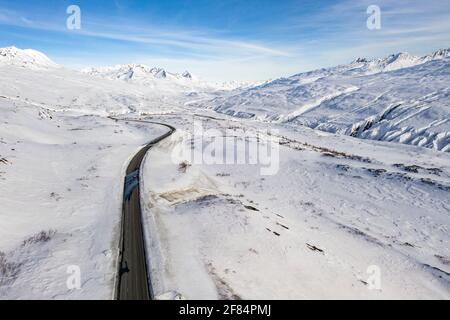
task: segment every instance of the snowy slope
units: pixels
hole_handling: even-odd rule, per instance
[[[30,103],[36,106],[43,106],[58,111],[70,110],[79,112],[83,114],[110,115],[139,112],[170,112],[184,104],[190,98],[185,91],[166,83],[159,83],[157,89],[123,81],[115,81],[91,76],[87,74],[62,67],[53,68],[54,62],[34,62],[28,58],[27,50],[14,49],[13,53],[17,51],[17,55],[8,55],[7,63],[0,63],[1,79],[2,85],[0,95],[9,100]],[[43,54],[37,54],[38,58]]]
[[[164,132],[164,128],[117,123],[105,117],[67,111],[57,112],[22,101],[0,98],[0,158],[5,161],[0,162],[0,299],[111,299],[116,273],[116,260],[118,253],[118,228],[121,216],[122,184],[126,163],[142,144]],[[80,271],[82,287],[78,290],[70,290],[66,284],[71,266],[77,266]],[[6,85],[0,80],[2,89]]]
[[[261,176],[259,165],[230,164],[226,165],[193,162],[191,157],[181,157],[174,161],[180,150],[201,152],[212,147],[205,141],[202,145],[194,143],[202,136],[192,136],[192,119],[167,116],[159,119],[174,124],[178,129],[176,134],[150,151],[145,161],[143,202],[146,209],[147,233],[152,280],[155,295],[161,298],[180,296],[190,299],[450,299],[450,241],[449,228],[450,155],[432,150],[329,134],[303,127],[293,130],[282,125],[270,125],[281,138],[279,171],[275,175]],[[197,117],[195,121],[202,121],[204,128],[244,142],[248,130],[264,130],[267,124],[251,121]],[[370,288],[372,269],[380,270],[380,288]],[[180,171],[182,161],[192,164]],[[224,153],[236,152],[228,146]],[[238,146],[237,152],[246,152]]]
[[[47,56],[40,52],[35,50],[29,49],[22,50],[15,47],[8,47],[6,48],[0,48],[0,66],[5,65],[12,65],[26,68],[31,69],[45,69],[58,67],[58,65],[50,60]]]
[[[414,57],[404,53],[393,55],[383,59],[368,60],[360,57],[350,64],[327,69],[322,69],[275,80],[247,89],[239,89],[205,102],[191,104],[195,106],[212,109],[218,112],[238,117],[306,126],[330,132],[343,133],[359,137],[418,145],[444,151],[450,151],[449,95],[450,91],[450,81],[449,72],[450,66],[449,51],[445,49],[423,57]]]

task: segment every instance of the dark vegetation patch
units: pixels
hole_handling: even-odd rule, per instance
[[[219,276],[215,268],[212,264],[213,263],[207,263],[207,268],[215,285],[220,299],[223,300],[243,300],[223,278]]]
[[[54,192],[53,191],[50,195],[51,198],[56,200],[57,201],[61,200],[62,198],[60,195]]]
[[[9,255],[5,253],[0,251],[0,286],[11,285],[17,278],[24,264],[24,261],[14,261],[11,258],[11,252]],[[23,241],[19,248],[19,250],[34,244],[41,244],[46,243],[51,240],[56,233],[56,230],[50,230],[46,231],[42,231],[30,237]]]
[[[182,173],[186,173],[187,169],[192,165],[187,162],[188,161],[184,161],[180,163],[178,167],[178,171]]]
[[[368,158],[356,155],[338,151],[324,147],[317,146],[307,143],[298,141],[288,138],[282,135],[280,138],[279,145],[286,146],[292,149],[299,150],[303,150],[308,149],[317,152],[321,153],[323,156],[330,157],[343,158],[362,162],[367,163],[371,163],[371,160]]]
[[[399,172],[389,172],[384,169],[380,169],[366,168],[361,168],[371,175],[375,177],[384,177],[388,179],[394,179],[402,181],[410,181],[419,182],[426,185],[438,188],[438,189],[449,192],[450,190],[450,186],[442,184],[442,183],[432,179],[428,178],[423,178],[417,179],[408,175],[407,173]]]
[[[389,179],[397,179],[403,181],[412,181],[413,179],[413,178],[409,176],[405,173],[395,172],[390,172],[386,174],[386,177]]]
[[[450,190],[450,186],[444,185],[436,181],[432,180],[428,178],[421,178],[420,180],[422,183],[427,185],[436,187],[441,190],[449,192]]]
[[[0,287],[9,284],[14,281],[17,277],[20,271],[22,264],[20,263],[13,262],[8,260],[7,255],[3,252],[0,251]]]
[[[260,210],[252,206],[248,205],[244,205],[245,208],[252,211],[260,211]]]
[[[337,164],[336,167],[339,170],[343,171],[348,172],[350,168],[348,165]]]
[[[450,278],[450,273],[434,266],[432,266],[428,264],[423,264],[424,267],[432,270],[434,274],[438,277],[442,279],[446,278],[448,282],[449,280],[450,282],[449,276]]]
[[[384,244],[380,241],[374,237],[371,236],[357,228],[345,225],[338,223],[339,228],[353,235],[364,238],[367,241],[374,244],[384,247]]]
[[[221,177],[228,177],[231,175],[228,173],[217,173],[216,176]]]
[[[276,224],[287,230],[291,229],[290,228],[278,222],[276,222]]]
[[[450,267],[450,258],[445,257],[440,255],[435,255],[435,256],[439,261],[445,265],[449,265]]]
[[[416,165],[410,165],[398,164],[394,164],[393,166],[407,172],[413,173],[417,173],[424,172],[429,174],[438,175],[438,176],[442,173],[443,173],[442,169],[436,168],[426,168]]]
[[[311,250],[312,251],[318,251],[316,252],[324,253],[324,251],[323,250],[319,248],[314,245],[313,245],[306,243],[307,248]]]
[[[42,231],[34,235],[27,239],[22,242],[22,247],[32,244],[49,242],[56,233],[56,230],[51,230],[51,229],[47,231]]]
[[[366,168],[362,168],[364,169],[370,174],[375,177],[378,177],[386,173],[387,171],[384,169],[380,169]]]
[[[405,246],[415,248],[415,245],[412,244],[408,242],[405,242],[401,245]]]

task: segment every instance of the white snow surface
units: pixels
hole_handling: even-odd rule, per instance
[[[76,298],[97,299],[111,299],[116,270],[115,260],[117,256],[119,224],[121,217],[123,181],[126,163],[142,144],[164,132],[164,128],[127,124],[92,115],[81,115],[68,112],[61,113],[0,98],[1,125],[0,130],[0,158],[5,159],[0,168],[0,192],[1,196],[0,225],[0,298],[17,299],[72,299]],[[66,284],[69,275],[67,271],[70,266],[79,266],[81,273],[81,290],[69,290]],[[46,240],[45,233],[51,236]]]
[[[450,299],[449,239],[450,205],[449,198],[450,154],[414,147],[372,142],[345,136],[328,134],[302,127],[294,129],[276,125],[282,140],[279,172],[272,176],[261,176],[258,166],[194,164],[189,156],[185,160],[191,164],[185,172],[173,158],[179,148],[192,149],[192,140],[188,133],[193,131],[192,120],[160,116],[180,128],[173,138],[162,143],[148,153],[145,166],[143,207],[146,211],[149,260],[155,295],[162,296],[167,292],[175,292],[187,299],[409,299]],[[240,120],[203,118],[205,129],[223,130],[233,128],[238,139],[245,139],[241,133],[250,128],[264,129],[266,125]],[[379,289],[370,290],[370,273],[373,267],[380,269],[381,281]]]
[[[167,128],[145,124],[116,122],[105,115],[128,112],[134,102],[145,103],[146,99],[130,88],[96,82],[83,75],[61,68],[50,71],[8,63],[0,67],[0,235],[0,299],[111,299],[117,271],[118,241],[121,213],[124,171],[130,158],[142,145],[165,132]],[[81,278],[81,290],[69,289],[66,284],[71,266],[79,267]]]

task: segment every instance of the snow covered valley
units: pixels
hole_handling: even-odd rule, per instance
[[[402,54],[376,60],[358,59],[349,65],[315,71],[255,85],[225,84],[208,84],[187,73],[181,75],[139,65],[75,71],[56,65],[40,53],[12,48],[0,49],[0,299],[113,299],[117,267],[124,173],[130,159],[146,143],[166,132],[166,128],[153,124],[125,120],[140,119],[166,123],[176,127],[176,133],[149,151],[142,168],[141,195],[149,271],[154,293],[157,299],[291,299],[334,298],[371,299],[450,299],[450,127],[449,118],[450,62],[447,49],[418,59]],[[277,146],[277,170],[265,176],[257,163],[225,164],[193,161],[191,150],[202,153],[208,145],[195,150],[197,124],[203,128],[232,138],[235,142],[247,140],[247,132],[261,132]],[[81,288],[68,288],[68,269],[80,268]],[[246,144],[237,144],[236,153],[247,152],[239,149]]]

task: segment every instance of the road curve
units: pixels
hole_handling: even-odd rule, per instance
[[[169,125],[161,123],[155,122],[125,119],[125,121],[132,121],[149,123],[161,125],[170,129],[168,132],[150,142],[137,153],[130,162],[127,169],[124,184],[123,204],[120,245],[120,252],[118,269],[118,277],[116,282],[115,297],[118,300],[150,300],[154,297],[151,288],[151,283],[147,268],[146,251],[144,237],[140,199],[140,189],[139,182],[141,165],[146,154],[154,145],[172,135],[176,129]]]

